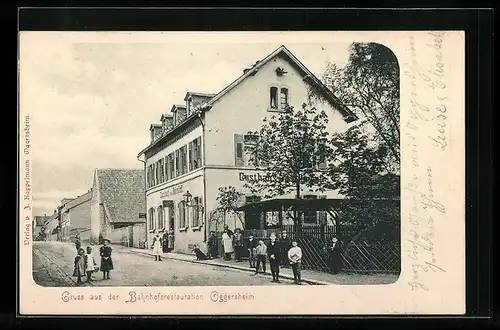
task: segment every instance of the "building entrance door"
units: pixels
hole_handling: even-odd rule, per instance
[[[168,249],[171,250],[174,248],[174,240],[173,236],[175,228],[175,205],[173,201],[169,200],[167,201],[163,201],[163,205],[165,209],[166,221],[167,221],[166,225],[166,229],[168,233]]]

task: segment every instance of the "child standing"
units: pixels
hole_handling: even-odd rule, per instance
[[[255,259],[256,247],[258,246],[258,242],[254,239],[254,235],[251,233],[250,232],[247,244],[248,255],[249,259],[250,268],[255,268],[256,266],[256,257]]]
[[[85,276],[86,265],[85,258],[85,252],[84,250],[80,248],[77,255],[74,260],[74,269],[73,276],[77,276],[77,284],[81,284],[82,282],[82,276]]]
[[[87,247],[86,262],[86,268],[87,282],[89,281],[93,281],[92,276],[93,272],[95,272],[97,267],[97,264],[94,257],[92,252],[92,248],[89,246]]]
[[[259,240],[257,247],[255,248],[256,262],[256,270],[255,274],[259,274],[260,264],[262,264],[263,273],[267,272],[266,271],[266,263],[267,247],[262,240]]]
[[[292,240],[292,246],[288,252],[288,259],[292,268],[293,273],[294,277],[294,283],[300,285],[301,283],[301,273],[300,269],[302,254],[301,248],[297,246],[298,244],[296,240]]]
[[[210,231],[210,235],[207,241],[208,249],[208,257],[209,259],[213,259],[217,257],[217,238],[215,232],[216,231]]]
[[[114,269],[112,260],[111,256],[112,252],[112,249],[110,245],[109,247],[110,241],[109,239],[104,239],[103,242],[103,246],[100,247],[101,265],[100,269],[103,273],[103,279],[110,279],[110,278],[109,274],[110,270]]]

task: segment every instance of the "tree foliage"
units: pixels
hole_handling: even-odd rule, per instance
[[[364,227],[384,222],[395,224],[399,223],[400,211],[399,203],[400,191],[400,143],[399,68],[396,57],[387,47],[375,43],[353,43],[349,50],[350,54],[347,65],[342,68],[333,63],[329,63],[323,76],[324,83],[342,102],[356,113],[361,119],[350,127],[346,132],[334,134],[331,141],[334,151],[332,156],[336,161],[329,166],[330,188],[336,189],[346,198],[341,204],[341,214],[342,222]]]
[[[332,144],[334,148],[333,156],[338,160],[329,166],[330,182],[330,188],[338,190],[340,194],[346,197],[341,204],[341,217],[344,224],[350,223],[363,227],[374,225],[380,222],[389,222],[395,225],[399,220],[400,179],[389,159],[393,158],[388,148],[366,133],[363,129],[367,122],[349,128],[345,133],[334,134],[332,138]]]
[[[348,64],[342,69],[334,63],[328,63],[323,78],[325,85],[347,106],[360,116],[366,119],[376,130],[376,138],[386,147],[392,162],[400,163],[400,92],[399,65],[393,52],[385,46],[375,43],[353,43],[350,47]]]
[[[216,198],[216,203],[217,203],[214,214],[213,221],[220,221],[220,218],[215,215],[222,213],[225,221],[225,216],[229,214],[235,215],[240,221],[244,226],[244,222],[240,214],[237,210],[240,201],[243,195],[241,192],[237,191],[234,186],[224,186],[218,188],[218,194]],[[215,225],[218,227],[218,223]]]
[[[330,137],[326,125],[328,121],[327,114],[303,103],[302,109],[295,109],[290,106],[285,108],[284,111],[273,116],[269,120],[265,118],[262,126],[259,131],[248,133],[259,137],[252,155],[253,163],[265,173],[264,180],[256,180],[246,185],[254,192],[260,192],[267,198],[294,193],[296,198],[300,198],[303,188],[312,191],[322,191],[328,175],[327,171],[318,171],[318,164],[327,162],[332,152]]]

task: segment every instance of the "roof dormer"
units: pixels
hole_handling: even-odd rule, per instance
[[[161,137],[162,131],[162,125],[160,124],[151,124],[150,127],[150,135],[151,143],[152,143]]]

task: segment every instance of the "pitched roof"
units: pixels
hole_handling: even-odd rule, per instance
[[[306,67],[283,45],[282,45],[266,57],[264,59],[256,61],[250,68],[245,69],[243,74],[217,94],[208,94],[192,92],[188,92],[184,98],[186,101],[189,95],[196,95],[205,96],[209,99],[199,107],[198,111],[210,110],[214,103],[215,103],[249,76],[253,76],[259,69],[278,55],[283,54],[304,76],[304,81],[316,85],[328,102],[329,102],[342,113],[344,120],[348,123],[352,122],[358,119],[355,113],[353,112],[347,107]],[[140,156],[157,144],[162,139],[159,139],[139,152],[137,156]],[[189,119],[195,118],[197,114],[193,113],[182,123],[187,123]],[[161,138],[164,138],[173,132],[173,130],[168,134],[165,135]]]
[[[186,109],[186,105],[176,104],[174,104],[171,109],[172,112],[175,109]]]
[[[312,72],[306,67],[283,45],[282,45],[262,60],[257,62],[250,68],[244,71],[244,74],[238,78],[212,98],[202,107],[205,108],[210,108],[216,102],[234,88],[246,78],[255,74],[259,68],[263,66],[275,57],[282,54],[304,75],[304,78],[308,78],[309,83],[315,84],[322,92],[327,100],[335,106],[344,116],[344,120],[349,123],[358,119],[356,115],[339,100]]]
[[[90,200],[92,196],[92,192],[90,189],[88,192],[69,201],[65,203],[64,208],[66,209],[70,209],[75,207],[85,202]]]
[[[110,222],[142,222],[145,220],[139,218],[139,213],[145,213],[145,175],[143,169],[96,169],[96,175],[100,184],[99,188],[101,196],[101,200],[110,217]]]
[[[190,95],[191,96],[196,96],[204,98],[211,98],[217,95],[217,93],[209,93],[191,92],[187,92],[184,99],[186,102]]]

